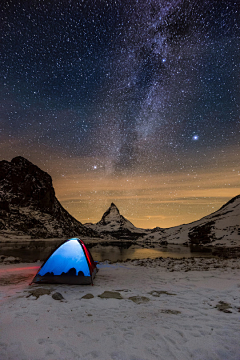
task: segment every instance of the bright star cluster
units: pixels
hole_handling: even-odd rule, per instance
[[[144,209],[153,220],[150,226],[175,224],[184,221],[185,217],[176,218],[176,213],[193,214],[186,219],[192,220],[201,216],[192,208],[194,200],[197,207],[204,194],[195,196],[194,189],[205,188],[204,182],[187,186],[193,195],[176,195],[172,189],[172,181],[182,175],[182,183],[187,184],[187,176],[202,177],[203,172],[207,177],[210,170],[221,174],[238,174],[239,168],[238,153],[240,134],[239,110],[240,106],[240,24],[239,2],[232,0],[221,1],[215,0],[132,0],[64,0],[52,1],[38,0],[28,1],[2,0],[0,6],[1,41],[0,46],[0,150],[1,158],[8,160],[17,155],[24,156],[50,173],[53,177],[57,194],[71,213],[83,222],[85,218],[95,221],[114,198],[126,214],[135,213],[138,226],[146,227]],[[171,183],[168,205],[181,197],[185,201],[181,208],[177,202],[170,212],[164,208],[161,198],[165,197],[164,188],[160,191],[154,182],[163,177],[166,185]],[[70,176],[74,176],[76,188],[80,178],[88,177],[92,188],[85,193],[83,187],[69,196],[67,192]],[[232,180],[232,190],[228,194],[222,193],[220,203],[237,194],[237,184]],[[227,183],[223,176],[221,184],[214,182],[213,187],[225,188]],[[102,193],[95,184],[99,181],[104,183]],[[129,184],[125,189],[125,181],[134,178]],[[200,206],[203,215],[209,210]],[[158,196],[158,201],[154,201],[154,190]],[[166,217],[159,223],[163,212]]]

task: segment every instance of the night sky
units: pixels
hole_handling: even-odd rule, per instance
[[[104,211],[114,202],[122,214],[139,227],[167,227],[190,222],[217,210],[221,205],[240,192],[240,159],[239,155],[240,129],[240,1],[228,0],[133,0],[129,1],[79,0],[2,0],[0,6],[0,158],[10,161],[14,156],[22,155],[52,175],[56,195],[64,207],[82,223],[99,221]]]

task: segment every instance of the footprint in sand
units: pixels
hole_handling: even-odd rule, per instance
[[[43,345],[45,345],[47,342],[47,344],[51,344],[52,343],[50,339],[48,338],[40,338],[37,340],[38,344]]]
[[[128,340],[134,337],[134,333],[129,331],[127,333],[126,331],[123,335],[124,339],[127,340]]]
[[[151,335],[147,333],[145,333],[144,335],[143,333],[143,338],[147,340],[156,340],[154,339],[156,338]]]
[[[102,355],[99,354],[99,351],[92,351],[90,352],[85,354],[84,357],[85,360],[92,359],[90,360],[95,359],[100,358],[98,357]]]

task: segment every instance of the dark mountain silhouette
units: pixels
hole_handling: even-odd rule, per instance
[[[12,231],[19,235],[29,235],[33,238],[54,238],[81,236],[93,236],[94,232],[84,226],[67,212],[62,206],[56,198],[51,176],[23,157],[19,156],[14,158],[9,162],[4,160],[0,162],[0,230],[5,231]]]
[[[57,238],[78,236],[93,236],[111,239],[128,239],[133,240],[142,239],[143,242],[148,241],[154,241],[162,243],[183,244],[206,244],[230,246],[238,246],[240,243],[240,195],[231,199],[218,210],[215,212],[189,224],[185,224],[170,228],[141,229],[134,226],[131,222],[121,215],[116,205],[112,203],[111,205],[103,215],[101,220],[95,224],[82,224],[70,215],[62,206],[56,198],[52,182],[51,176],[23,157],[17,156],[10,162],[4,160],[0,162],[0,232],[17,235],[28,235],[34,238]]]

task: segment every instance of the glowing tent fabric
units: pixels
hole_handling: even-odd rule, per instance
[[[82,284],[92,284],[97,271],[96,265],[89,251],[85,245],[79,238],[73,238],[68,240],[62,244],[53,252],[42,266],[33,280],[33,282],[38,283],[47,283]]]

